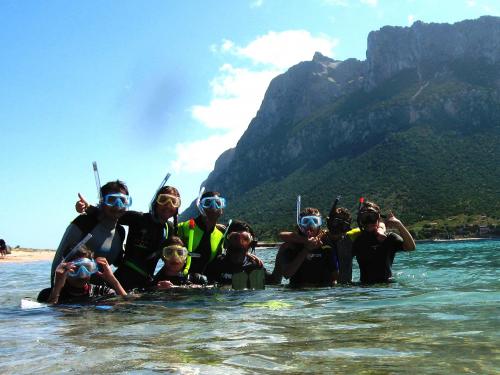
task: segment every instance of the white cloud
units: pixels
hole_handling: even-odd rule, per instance
[[[253,40],[245,46],[239,46],[229,40],[224,40],[218,45],[213,45],[209,48],[214,52],[226,57],[227,61],[234,61],[236,57],[238,62],[226,63],[221,66],[218,74],[210,83],[212,98],[208,104],[192,106],[190,110],[192,116],[200,125],[218,132],[206,139],[176,144],[176,159],[171,166],[176,171],[198,172],[203,171],[211,171],[218,156],[227,149],[235,146],[241,136],[258,110],[270,81],[288,68],[302,61],[310,60],[316,51],[328,56],[333,56],[333,50],[339,41],[323,35],[313,36],[306,30],[290,30],[281,32],[272,31]]]
[[[467,0],[466,3],[469,7],[475,7],[477,5],[477,1],[475,0]]]
[[[318,51],[330,57],[333,53],[333,48],[338,44],[338,40],[322,35],[318,37],[313,37],[307,30],[288,30],[290,31],[278,32],[271,31],[264,35],[257,38],[246,46],[242,48],[237,48],[237,54],[249,58],[255,63],[268,64],[281,69],[285,69],[301,61],[310,60],[316,51]]]
[[[409,14],[411,15],[408,15],[407,19],[408,21],[408,25],[410,26],[414,23],[415,17],[413,14]]]
[[[374,7],[378,5],[378,0],[360,0],[361,3],[364,4]]]
[[[262,6],[264,2],[264,0],[255,0],[250,3],[250,8],[258,8]]]

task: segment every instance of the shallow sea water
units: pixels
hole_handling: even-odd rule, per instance
[[[499,304],[500,298],[500,241],[485,241],[418,244],[417,251],[411,254],[398,254],[393,268],[398,283],[369,287],[353,286],[317,289],[291,290],[282,286],[269,288],[264,291],[196,290],[166,292],[108,300],[89,306],[66,306],[21,309],[21,298],[35,298],[39,290],[48,286],[49,262],[21,264],[0,264],[0,374],[48,373],[131,373],[227,374],[270,373],[400,374],[500,374]],[[276,249],[257,249],[257,253],[272,270]]]

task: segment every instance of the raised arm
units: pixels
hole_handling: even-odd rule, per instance
[[[403,239],[403,249],[406,251],[412,251],[416,249],[416,245],[413,238],[407,229],[400,220],[396,218],[392,212],[388,214],[388,218],[385,221],[387,227],[393,229],[397,229]]]

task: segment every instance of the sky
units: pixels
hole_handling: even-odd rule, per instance
[[[19,1],[1,0],[0,6],[0,136],[2,147],[0,162],[0,237],[12,246],[55,249],[66,227],[76,215],[74,204],[80,191],[91,203],[97,204],[97,193],[92,166],[93,161],[97,162],[102,183],[118,179],[126,181],[133,199],[132,209],[145,212],[158,186],[168,171],[172,174],[168,183],[180,189],[184,210],[197,195],[201,184],[213,168],[216,159],[225,150],[235,145],[258,110],[270,80],[301,61],[311,60],[316,51],[338,60],[353,58],[365,60],[367,34],[386,25],[409,27],[415,21],[452,23],[485,15],[500,16],[500,0],[274,0],[54,1]]]

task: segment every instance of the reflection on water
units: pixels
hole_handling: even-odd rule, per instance
[[[2,263],[0,277],[0,373],[84,373],[122,372],[135,373],[152,372],[233,374],[248,373],[309,372],[397,374],[406,373],[499,373],[498,346],[499,258],[497,254],[500,242],[494,241],[420,244],[417,253],[397,256],[394,268],[398,279],[396,284],[367,287],[354,286],[320,289],[292,290],[282,287],[271,287],[262,291],[196,290],[155,293],[102,301],[96,306],[69,306],[20,309],[20,299],[33,296],[47,284],[50,264],[42,262],[25,265]],[[267,266],[271,269],[276,249],[259,251]]]

